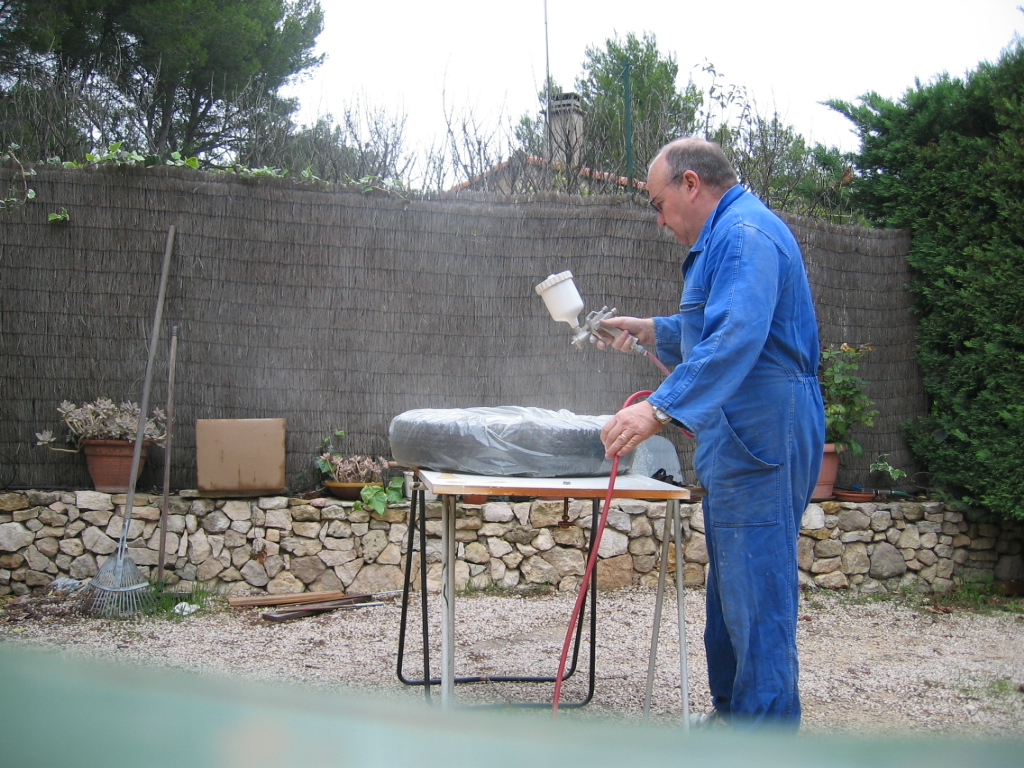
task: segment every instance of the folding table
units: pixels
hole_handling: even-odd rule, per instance
[[[442,707],[450,708],[453,702],[455,678],[454,656],[455,585],[454,581],[456,496],[471,494],[491,496],[537,496],[565,499],[604,499],[608,490],[609,477],[579,477],[539,478],[494,476],[424,470],[417,470],[418,475],[427,489],[437,495],[442,503],[441,534],[442,567],[441,604],[441,669],[440,682]],[[681,538],[680,501],[690,500],[690,492],[686,489],[646,477],[626,474],[616,477],[613,496],[617,499],[667,500],[666,530],[663,539],[662,576],[664,572],[669,533],[668,526],[669,514],[673,520],[677,550],[677,584],[681,586]],[[683,678],[684,716],[688,708],[685,680],[685,646],[682,590],[678,589],[677,598],[680,621],[680,661]],[[411,558],[412,546],[407,554]],[[591,637],[591,649],[595,645]]]

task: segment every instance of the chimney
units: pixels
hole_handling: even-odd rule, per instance
[[[583,115],[579,95],[575,93],[551,94],[548,118],[548,129],[545,146],[546,158],[553,163],[564,163],[567,168],[579,167],[582,155],[583,127]]]

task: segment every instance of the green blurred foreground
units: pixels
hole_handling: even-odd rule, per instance
[[[829,738],[737,733],[726,730],[688,735],[674,728],[649,728],[608,721],[577,721],[565,713],[553,722],[549,713],[514,711],[459,711],[449,714],[421,703],[385,701],[352,694],[334,694],[306,688],[252,684],[182,673],[113,666],[0,646],[0,765],[21,768],[69,766],[215,768],[304,767],[486,766],[496,768],[543,768],[547,766],[739,767],[770,766],[789,768],[830,766],[962,768],[973,765],[1020,768],[1024,763],[1024,742],[945,739],[931,734],[921,739]]]

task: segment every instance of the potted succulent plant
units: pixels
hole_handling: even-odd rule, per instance
[[[83,453],[96,490],[111,493],[126,493],[129,487],[133,451],[140,418],[140,408],[137,403],[127,402],[116,404],[108,398],[99,397],[95,401],[78,405],[69,401],[62,401],[57,410],[68,430],[67,441],[73,448],[60,448],[55,445],[57,438],[50,430],[36,433],[37,443],[54,451]],[[154,408],[151,416],[146,421],[139,473],[143,468],[149,446],[163,441],[166,434],[166,417],[162,410]]]
[[[385,473],[388,469],[388,461],[383,457],[373,457],[365,455],[345,455],[338,452],[333,445],[333,440],[345,434],[343,430],[336,430],[321,442],[319,455],[315,462],[316,466],[325,478],[324,485],[337,498],[356,501],[355,507],[360,510],[364,504],[379,514],[383,513],[387,504],[401,502],[404,477],[393,477],[385,488],[384,481]]]
[[[856,375],[861,357],[875,348],[870,343],[854,346],[844,343],[837,347],[827,346],[822,347],[818,376],[824,401],[826,422],[825,449],[822,466],[817,485],[812,496],[812,500],[823,500],[831,497],[839,463],[839,453],[848,450],[854,456],[863,456],[863,448],[851,435],[852,430],[859,426],[871,427],[878,411],[873,408],[873,402],[865,393],[866,382]]]

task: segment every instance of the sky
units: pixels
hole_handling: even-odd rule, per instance
[[[869,90],[896,99],[919,79],[924,85],[943,72],[960,77],[984,61],[993,61],[1024,29],[1023,0],[732,0],[720,3],[551,0],[545,0],[389,0],[385,2],[321,0],[325,18],[317,49],[328,57],[308,80],[284,91],[300,99],[299,121],[307,123],[359,101],[372,108],[405,115],[407,142],[416,149],[443,137],[445,109],[517,122],[522,114],[536,115],[546,70],[567,91],[581,72],[587,46],[603,47],[607,38],[653,33],[662,54],[676,57],[680,90],[691,76],[700,87],[708,83],[700,67],[712,63],[724,83],[744,86],[762,114],[774,109],[808,140],[855,151],[858,145],[848,120],[819,103],[832,98],[854,101]]]

